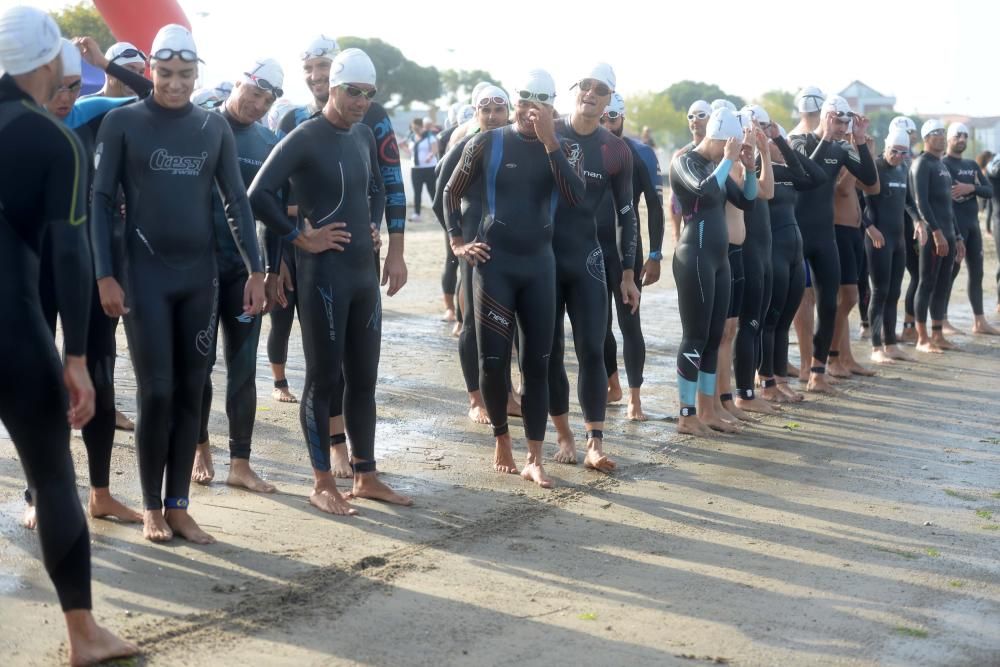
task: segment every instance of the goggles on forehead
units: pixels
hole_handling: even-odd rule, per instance
[[[477,103],[477,107],[485,107],[491,104],[502,105],[507,106],[509,103],[507,99],[503,97],[497,96],[493,96],[480,99]]]
[[[318,47],[306,50],[301,53],[301,60],[307,60],[316,57],[324,57],[331,58],[339,51],[334,47]]]
[[[140,58],[144,61],[146,61],[147,57],[141,50],[129,48],[115,56],[108,62],[112,63],[120,59],[127,58]]]
[[[554,99],[554,95],[552,94],[541,92],[537,93],[526,90],[519,90],[518,93],[519,99],[523,101],[534,101],[545,104],[551,103],[552,99]]]
[[[181,49],[179,50],[167,48],[163,48],[153,53],[151,57],[155,60],[166,61],[176,57],[183,61],[188,63],[203,62],[197,55],[195,51],[188,49]]]

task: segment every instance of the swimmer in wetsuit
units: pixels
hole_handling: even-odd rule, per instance
[[[554,81],[545,70],[532,70],[516,90],[515,124],[475,135],[464,147],[460,164],[445,189],[452,246],[456,256],[474,265],[475,320],[480,362],[480,385],[495,436],[494,470],[517,475],[506,413],[507,395],[506,378],[516,324],[519,331],[519,351],[523,381],[522,413],[529,453],[520,475],[546,489],[552,486],[542,464],[542,449],[549,404],[548,365],[554,328],[556,266],[552,248],[553,222],[560,195],[567,204],[581,204],[586,196],[582,154],[572,141],[556,136],[553,119]],[[485,205],[476,241],[465,243],[462,237],[462,197],[478,182]]]
[[[953,123],[948,126],[947,138],[948,144],[947,155],[941,160],[951,173],[953,184],[952,188],[953,208],[957,228],[964,240],[965,250],[964,258],[968,275],[968,296],[974,317],[972,332],[976,334],[1000,335],[1000,331],[989,324],[984,315],[982,282],[984,273],[984,253],[982,232],[979,223],[979,198],[992,199],[994,189],[975,161],[961,158],[967,146],[969,135],[968,127],[960,123]],[[958,257],[953,270],[952,283],[957,279],[962,263]],[[946,317],[943,330],[947,335],[949,324]]]
[[[77,137],[42,108],[63,84],[60,33],[53,19],[38,9],[16,6],[0,14],[0,143],[0,262],[5,302],[0,318],[5,334],[0,340],[0,361],[9,377],[19,382],[5,382],[0,390],[0,418],[14,445],[37,508],[38,531],[43,562],[58,595],[69,636],[69,658],[72,665],[93,664],[138,653],[138,648],[97,625],[92,614],[90,540],[86,520],[79,501],[69,444],[71,428],[83,428],[94,414],[94,391],[87,372],[86,343],[90,306],[92,270],[86,235],[87,158]],[[38,293],[41,247],[46,234],[52,249],[56,301],[62,317],[65,357],[62,363],[43,316]]]
[[[368,498],[400,505],[412,505],[413,500],[394,491],[377,477],[375,455],[376,404],[375,397],[381,342],[381,300],[377,274],[371,270],[375,248],[370,228],[382,218],[385,197],[375,138],[363,119],[376,92],[375,69],[368,55],[358,49],[345,49],[331,63],[328,100],[322,112],[301,124],[272,151],[250,186],[249,197],[261,221],[286,243],[296,245],[298,307],[306,367],[306,382],[300,408],[300,419],[313,470],[314,486],[309,502],[323,512],[340,515],[357,513],[338,490],[331,467],[329,422],[332,403],[343,404],[346,430],[351,440],[354,483],[349,498]],[[300,230],[289,217],[281,192],[288,182],[295,193],[304,227]],[[340,244],[313,246],[313,236],[336,229]]]
[[[683,334],[678,350],[677,365],[680,412],[677,429],[679,433],[709,436],[713,429],[731,430],[714,412],[718,351],[729,307],[731,288],[730,265],[727,257],[729,238],[724,209],[728,198],[747,206],[756,196],[756,178],[747,178],[742,192],[728,174],[738,160],[750,131],[744,132],[735,114],[726,109],[712,111],[706,130],[706,137],[693,149],[674,158],[670,167],[670,184],[679,201],[686,222],[674,253],[673,267]]]
[[[819,130],[790,136],[790,145],[823,167],[830,180],[818,188],[800,193],[795,213],[803,238],[803,255],[809,264],[816,297],[818,322],[813,340],[812,361],[802,360],[802,364],[811,363],[807,391],[832,393],[833,389],[825,376],[828,353],[833,340],[837,310],[837,298],[840,281],[839,256],[836,251],[833,202],[836,175],[843,166],[864,185],[870,186],[876,182],[877,176],[872,156],[864,140],[868,125],[867,119],[852,112],[844,99],[838,96],[831,96],[824,101],[821,111],[822,125]],[[852,153],[842,140],[850,126],[855,137],[857,146],[857,154]]]
[[[244,287],[244,313],[259,314],[264,301],[264,276],[256,239],[254,221],[240,173],[232,132],[222,116],[194,107],[189,101],[197,73],[198,56],[194,40],[185,28],[171,24],[161,29],[153,42],[153,95],[141,102],[109,112],[98,133],[91,230],[96,275],[102,307],[109,317],[123,316],[137,384],[137,419],[136,442],[144,504],[144,537],[155,542],[168,541],[175,534],[202,545],[215,542],[188,514],[190,481],[198,435],[202,393],[215,340],[217,276],[212,201],[216,184],[223,197],[231,232],[250,276]],[[127,265],[122,286],[114,276],[112,230],[118,208],[118,187],[124,189],[126,205],[125,253]]]
[[[621,283],[622,269],[618,247],[622,237],[618,232],[614,199],[610,192],[606,192],[597,214],[598,237],[601,242],[605,266],[609,305],[604,350],[605,367],[608,374],[608,403],[621,400],[622,392],[617,365],[617,345],[612,329],[612,311],[616,312],[623,341],[623,352],[629,387],[627,417],[634,421],[646,421],[647,417],[642,409],[640,396],[646,353],[638,309],[633,312],[623,301],[621,291],[613,288]],[[644,263],[641,234],[636,234],[637,244],[633,277],[638,289],[658,282],[661,270],[664,218],[661,174],[656,154],[652,148],[635,139],[623,136],[625,107],[624,99],[616,93],[601,119],[602,125],[617,136],[621,137],[632,152],[633,164],[633,207],[638,222],[638,205],[640,198],[644,199],[647,211],[648,236],[650,245],[648,258]]]
[[[905,343],[915,343],[917,339],[915,324],[915,299],[919,281],[919,248],[927,242],[925,225],[914,225],[914,221],[908,210],[904,215],[904,229],[906,261],[906,272],[909,278],[904,300],[904,317],[903,326],[899,341]],[[907,133],[909,140],[909,154],[904,160],[903,164],[908,174],[915,153],[916,145],[922,141],[917,127],[909,117],[897,116],[890,123],[890,132],[900,129]],[[908,189],[912,200],[912,188]]]
[[[508,125],[509,101],[507,93],[501,88],[490,85],[480,88],[475,107],[479,131],[467,135],[448,151],[440,163],[433,209],[440,223],[448,231],[448,218],[445,211],[446,206],[444,189],[458,165],[466,143],[479,132],[485,132]],[[473,266],[463,261],[461,265],[461,308],[463,323],[468,322],[468,326],[462,326],[459,335],[459,351],[460,363],[469,396],[468,418],[479,424],[489,424],[489,418],[480,388],[478,347],[473,317],[474,305]],[[463,242],[469,243],[475,240],[483,214],[482,192],[480,187],[470,187],[463,197],[461,226]],[[508,392],[508,415],[520,416],[520,407],[511,391]]]
[[[902,129],[891,130],[885,141],[885,151],[875,161],[879,179],[879,189],[874,192],[864,187],[867,206],[863,222],[866,229],[865,246],[872,283],[872,295],[869,308],[872,348],[871,361],[881,364],[890,364],[897,360],[914,361],[898,347],[895,328],[898,304],[906,262],[906,238],[904,216],[907,209],[913,211],[914,204],[909,190],[908,173],[905,161],[909,154],[910,145],[908,133]]]
[[[706,100],[697,100],[690,105],[687,113],[688,127],[692,137],[692,141],[675,151],[671,158],[671,161],[679,155],[688,151],[699,145],[705,137],[705,129],[713,107]],[[672,226],[672,240],[675,247],[679,241],[682,225],[682,216],[679,202],[675,194],[671,191],[670,206],[670,214]]]
[[[956,347],[944,337],[943,326],[952,279],[951,274],[956,255],[964,253],[964,244],[952,208],[952,191],[953,181],[950,172],[941,159],[946,153],[947,141],[945,128],[941,120],[933,119],[925,122],[920,129],[925,149],[910,165],[910,185],[920,219],[913,222],[926,226],[932,240],[920,247],[920,280],[917,291],[915,307],[916,311],[917,350],[926,353],[940,353]],[[928,335],[926,321],[929,310],[931,319],[931,334]]]
[[[632,180],[633,172],[632,153],[624,141],[600,126],[600,120],[614,90],[616,79],[610,64],[598,63],[578,82],[575,111],[569,117],[555,122],[556,133],[581,151],[587,191],[583,202],[561,200],[555,212],[553,242],[556,265],[556,305],[554,334],[549,369],[550,414],[557,431],[558,451],[554,457],[557,462],[573,464],[577,462],[575,439],[569,424],[569,403],[570,387],[564,364],[565,342],[564,322],[567,312],[572,325],[574,345],[579,368],[577,394],[583,414],[587,439],[584,466],[603,472],[610,472],[616,464],[603,453],[603,431],[607,400],[607,375],[604,364],[603,351],[608,308],[606,278],[601,246],[597,232],[596,212],[606,191],[611,191],[621,236],[617,258],[623,268],[621,278],[611,289],[621,292],[622,303],[634,314],[639,306],[640,293],[633,276],[638,233],[633,204]]]

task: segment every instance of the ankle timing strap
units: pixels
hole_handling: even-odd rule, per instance
[[[330,442],[331,446],[334,445],[344,444],[348,441],[345,433],[340,433],[338,434],[334,434],[330,436]]]
[[[825,366],[813,366],[810,370],[813,374],[821,375],[825,374]]]
[[[828,357],[839,357],[839,351],[830,350],[828,354]]]
[[[915,322],[904,322],[903,324],[903,328],[904,330],[909,329],[914,329],[915,327]]]
[[[763,385],[764,388],[771,388],[776,386],[777,384],[777,380],[773,378],[769,379],[764,380]]]
[[[286,389],[289,385],[287,379],[275,380],[274,383],[274,388],[279,389]]]
[[[169,497],[164,500],[164,506],[166,510],[175,509],[181,509],[185,510],[188,509],[190,503],[188,498],[173,498]]]
[[[680,417],[689,417],[696,416],[696,408],[692,406],[691,407],[687,406],[682,406],[680,410]]]
[[[603,440],[603,431],[595,429],[593,430],[587,430],[586,435],[588,440],[593,439]]]
[[[720,402],[724,403],[727,402],[732,402],[733,400],[733,394],[731,393],[720,394]]]
[[[499,426],[494,426],[493,429],[494,437],[498,437],[509,434],[509,426],[507,422]]]
[[[356,473],[368,473],[376,471],[376,463],[373,459],[372,461],[364,461],[353,463],[351,464],[352,470]]]
[[[755,392],[753,388],[745,390],[737,389],[737,396],[744,400],[753,400],[755,397]]]
[[[943,325],[932,325],[931,329],[933,330],[931,331],[942,331],[943,329]]]

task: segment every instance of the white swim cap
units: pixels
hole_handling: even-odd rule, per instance
[[[812,86],[807,86],[799,91],[795,97],[795,107],[798,112],[803,113],[816,112],[820,110],[826,98],[822,91],[818,87]]]
[[[899,116],[894,118],[890,122],[890,128],[900,127],[907,132],[915,132],[917,129],[913,120],[905,116]]]
[[[921,128],[921,137],[926,139],[927,136],[938,130],[943,130],[946,128],[940,119],[931,119],[924,123]]]
[[[605,113],[616,113],[623,116],[625,113],[625,99],[618,93],[614,93],[609,103],[605,109]]]
[[[61,55],[63,70],[63,77],[82,76],[82,58],[79,49],[69,40],[62,38]]]
[[[745,112],[749,114],[751,118],[761,124],[765,125],[770,123],[770,117],[766,110],[760,105],[753,104],[744,106],[741,110],[741,113]]]
[[[348,48],[337,55],[333,60],[331,68],[330,81],[330,87],[345,84],[359,84],[376,85],[376,71],[373,62],[365,52],[356,48]]]
[[[724,99],[715,99],[711,104],[711,108],[713,111],[722,108],[726,108],[735,113],[738,111],[734,103],[728,100]]]
[[[259,59],[254,62],[253,66],[244,72],[240,80],[244,83],[249,83],[267,92],[271,92],[277,98],[283,96],[283,70],[276,60],[269,58],[265,59]]]
[[[218,88],[207,88],[198,88],[192,93],[191,102],[195,105],[208,110],[216,109],[224,103],[228,97],[228,94]]]
[[[119,65],[133,64],[132,63],[145,65],[146,61],[144,55],[137,47],[128,42],[117,42],[110,47],[105,53],[105,58],[110,61],[113,61]],[[131,54],[127,56],[123,55],[126,51]]]
[[[890,127],[888,134],[885,140],[885,144],[887,147],[896,146],[902,146],[909,149],[910,144],[909,135],[906,130],[900,127],[894,128]]]
[[[713,110],[706,127],[706,135],[709,139],[720,140],[742,137],[743,133],[742,127],[736,113],[724,106]]]
[[[841,114],[848,114],[852,111],[846,99],[838,95],[832,95],[823,102],[821,111],[824,115],[831,111]]]
[[[616,75],[611,65],[602,62],[593,66],[588,73],[580,79],[592,79],[604,84],[614,92],[616,85]]]
[[[60,54],[62,47],[61,36],[57,23],[46,13],[33,7],[17,6],[4,12],[0,17],[0,69],[14,76],[28,73],[53,61]]]
[[[778,130],[779,134],[782,138],[787,139],[788,137],[787,130],[777,122],[773,122],[772,125],[776,126]]]
[[[273,131],[278,131],[281,121],[285,114],[293,110],[296,105],[286,98],[281,98],[273,104],[266,117],[266,123],[268,128]]]
[[[457,124],[463,124],[473,119],[477,108],[472,105],[466,104],[459,109],[456,115]]]
[[[971,135],[968,128],[965,124],[957,122],[953,122],[948,126],[947,131],[947,137],[951,138],[958,135],[963,133],[967,136]]]
[[[332,38],[321,35],[311,41],[306,48],[300,55],[302,60],[308,60],[312,58],[324,58],[332,61],[340,50],[336,40]]]
[[[518,98],[527,101],[533,101],[552,106],[556,93],[554,80],[548,72],[542,69],[535,69],[530,71],[521,79],[519,84],[515,89]]]
[[[493,102],[500,103],[496,100],[502,100],[502,103],[509,105],[509,95],[500,87],[489,84],[480,88],[473,102],[473,106],[479,106],[485,103]]]
[[[470,103],[474,105],[477,103],[479,92],[484,88],[493,84],[485,81],[481,81],[475,85],[470,96]]]
[[[691,104],[688,110],[688,114],[701,113],[705,113],[706,115],[710,115],[714,108],[705,100],[697,100]]]
[[[155,59],[155,54],[160,51],[166,49],[174,51],[189,51],[197,55],[197,48],[191,32],[186,28],[177,24],[168,24],[160,29],[153,40],[151,52],[151,57]]]

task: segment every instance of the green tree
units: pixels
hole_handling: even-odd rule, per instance
[[[689,139],[686,114],[686,108],[682,111],[674,108],[666,94],[649,92],[629,96],[626,100],[626,130],[631,134],[639,134],[643,127],[649,127],[658,145],[665,147],[681,145]]]
[[[727,99],[739,108],[745,105],[743,98],[725,93],[718,85],[688,80],[683,80],[668,87],[663,93],[676,110],[686,112],[692,103],[700,99],[710,102],[716,99]]]
[[[454,70],[450,69],[440,72],[441,84],[449,104],[453,104],[459,101],[468,100],[475,86],[481,82],[487,82],[499,86],[498,80],[486,70]]]
[[[791,130],[795,126],[797,121],[792,117],[792,111],[794,107],[794,94],[783,90],[772,90],[762,94],[755,102],[763,107],[773,122],[776,122],[783,127],[786,131]]]
[[[441,96],[441,81],[439,71],[433,67],[423,67],[406,58],[399,49],[377,38],[367,39],[350,36],[337,38],[340,49],[359,48],[366,52],[373,62],[376,70],[378,93],[374,99],[388,107],[408,108],[411,103],[418,101],[431,104]]]
[[[50,13],[59,27],[63,35],[68,38],[83,36],[89,36],[94,38],[102,49],[106,49],[117,41],[102,17],[92,2],[85,2],[81,1],[74,5],[68,6],[61,10]]]

